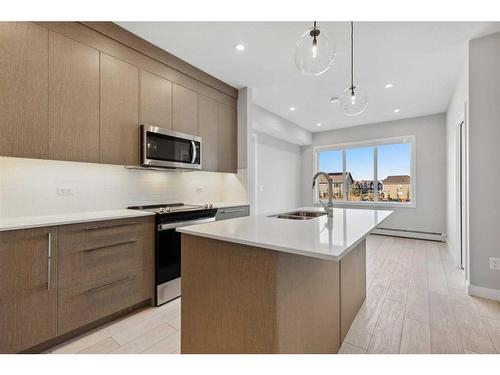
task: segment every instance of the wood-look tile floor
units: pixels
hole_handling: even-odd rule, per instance
[[[500,353],[500,303],[467,295],[463,272],[455,267],[454,260],[445,243],[380,236],[369,236],[367,240],[367,297],[351,327],[340,350],[343,354],[391,353]],[[154,353],[180,353],[180,298],[158,308],[149,308],[95,330],[52,349],[51,353],[121,353],[125,354]]]

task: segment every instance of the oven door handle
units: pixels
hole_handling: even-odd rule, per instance
[[[200,224],[207,223],[215,221],[215,217],[211,217],[209,218],[197,219],[171,223],[161,224],[157,226],[157,230],[160,231],[168,230],[177,228],[185,226]]]
[[[191,141],[192,153],[192,157],[191,164],[194,164],[196,160],[197,155],[196,146],[195,142],[193,141]]]

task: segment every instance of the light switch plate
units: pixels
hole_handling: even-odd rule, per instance
[[[490,257],[490,269],[493,270],[500,270],[500,258],[498,258]]]

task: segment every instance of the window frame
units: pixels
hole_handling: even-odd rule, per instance
[[[343,189],[344,195],[342,200],[334,200],[334,205],[339,206],[378,207],[377,208],[385,207],[390,208],[416,208],[417,204],[416,175],[416,135],[408,135],[402,136],[354,142],[316,146],[313,147],[313,175],[319,171],[319,156],[321,151],[342,151],[343,181],[344,187]],[[408,143],[411,145],[410,175],[411,201],[406,203],[396,202],[386,202],[378,201],[378,194],[374,194],[374,201],[347,201],[346,179],[345,179],[347,159],[346,158],[346,150],[354,148],[365,147],[374,147],[373,162],[373,182],[378,181],[378,146],[393,144],[401,144]],[[320,205],[318,195],[319,184],[317,184],[313,190],[313,204]]]

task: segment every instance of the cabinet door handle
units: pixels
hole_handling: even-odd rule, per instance
[[[47,256],[47,290],[50,290],[51,284],[51,263],[52,251],[51,247],[52,239],[52,235],[49,231],[48,235],[48,239]]]
[[[105,249],[127,244],[136,243],[137,241],[137,239],[133,239],[133,240],[124,241],[106,245],[96,247],[92,248],[85,249],[84,252],[93,252],[93,251]]]
[[[242,212],[246,210],[243,208],[239,209],[236,209],[222,210],[221,213],[231,213]]]
[[[88,294],[89,294],[100,291],[106,288],[114,286],[136,278],[136,275],[131,275],[126,277],[109,283],[85,290],[84,291],[83,293]]]
[[[138,224],[135,222],[129,222],[131,223],[113,224],[99,226],[95,226],[89,227],[84,228],[85,231],[90,231],[94,230],[107,229],[117,227],[133,225]]]

